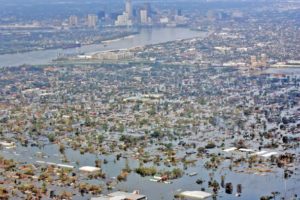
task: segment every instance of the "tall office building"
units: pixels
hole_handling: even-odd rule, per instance
[[[117,20],[115,21],[115,25],[118,26],[132,26],[133,24],[132,20],[128,18],[130,17],[128,15],[125,11],[123,14],[118,16]]]
[[[118,26],[132,26],[133,24],[133,13],[132,4],[131,0],[126,0],[125,7],[125,11],[122,15],[118,15],[117,20],[116,18],[115,25]]]
[[[74,15],[73,15],[69,17],[69,26],[77,26],[78,24],[78,17]]]
[[[132,4],[131,0],[126,0],[125,11],[127,14],[130,20],[131,18],[132,20],[133,13]]]
[[[98,19],[97,15],[91,14],[89,14],[87,18],[87,26],[91,28],[95,28],[97,25]]]
[[[182,16],[182,10],[181,9],[177,9],[176,12],[177,17],[178,16]]]
[[[142,24],[147,24],[148,22],[148,13],[146,9],[142,9],[141,11],[140,9],[140,17],[141,19],[140,20]]]

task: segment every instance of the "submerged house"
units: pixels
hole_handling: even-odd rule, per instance
[[[212,196],[212,194],[202,191],[185,191],[181,193],[178,195],[186,199],[206,199]]]
[[[96,197],[92,197],[91,200],[147,200],[147,197],[145,195],[141,195],[137,193],[133,192],[134,193],[130,193],[119,191],[118,192],[114,192],[109,194],[105,196]]]

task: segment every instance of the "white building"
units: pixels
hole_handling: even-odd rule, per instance
[[[205,199],[210,197],[213,196],[209,193],[201,191],[186,191],[179,194],[182,196],[188,198],[201,199]]]
[[[74,15],[73,15],[69,17],[69,21],[67,22],[69,22],[69,26],[78,26],[78,17]]]
[[[130,59],[134,57],[133,53],[132,53],[125,51],[109,51],[105,52],[100,52],[93,55],[92,56],[93,59],[104,60],[119,60]]]
[[[91,14],[89,14],[87,18],[87,26],[91,28],[95,28],[97,25],[98,19],[97,15]]]
[[[132,26],[133,22],[132,24],[132,21],[129,16],[127,12],[122,13],[124,14],[118,16],[117,20],[115,21],[115,25],[118,26]]]
[[[139,194],[136,192],[130,193],[118,191],[119,192],[114,192],[107,195],[108,196],[92,197],[91,200],[129,200],[127,199],[134,200],[147,200],[147,197],[144,195]]]
[[[165,24],[169,23],[169,19],[166,17],[162,17],[161,19],[160,17],[160,22],[161,24]]]
[[[90,173],[100,172],[102,170],[100,168],[91,166],[82,166],[84,167],[80,167],[79,170],[80,171]]]
[[[126,0],[125,11],[127,13],[128,17],[128,19],[132,19],[133,14],[132,5],[132,4],[131,0]]]
[[[140,18],[142,24],[148,24],[149,20],[148,22],[148,14],[147,10],[143,9],[141,10],[140,11],[140,16],[141,20]]]

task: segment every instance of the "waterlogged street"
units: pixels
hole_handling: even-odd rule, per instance
[[[43,182],[58,195],[67,187],[69,192],[79,199],[97,195],[98,189],[107,194],[110,190],[134,191],[139,190],[150,199],[173,199],[180,191],[191,190],[203,190],[215,194],[217,199],[257,199],[265,195],[272,195],[275,191],[277,196],[289,198],[298,195],[299,165],[299,100],[299,76],[257,75],[223,67],[208,69],[190,66],[139,66],[123,65],[101,65],[90,66],[28,67],[3,68],[1,73],[5,74],[1,80],[1,101],[1,126],[2,140],[15,145],[4,147],[1,154],[7,159],[13,159],[18,162],[14,165],[18,170],[22,166],[31,169],[35,177],[48,176],[46,183],[41,178],[33,179],[26,176],[18,180],[21,185],[31,180],[33,184],[39,185]],[[53,164],[65,164],[73,167],[60,173],[66,174],[56,177],[51,172]],[[100,174],[92,175],[82,174],[78,169],[83,166],[97,166],[101,168]],[[166,182],[154,182],[153,176],[168,177]],[[17,186],[12,185],[14,178],[4,180],[11,190]],[[83,187],[95,192],[87,193],[81,191]],[[3,171],[8,179],[10,172]],[[232,190],[227,188],[226,184],[232,185]],[[236,191],[240,183],[242,191]],[[90,184],[100,188],[91,189]],[[16,193],[21,199],[23,194]],[[241,197],[236,196],[238,192]]]

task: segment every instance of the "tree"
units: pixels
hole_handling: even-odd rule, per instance
[[[43,194],[46,194],[47,190],[47,184],[44,182],[43,181],[42,188],[41,189]]]
[[[171,144],[173,143],[167,143],[169,144],[165,144],[165,147],[169,150],[171,150],[173,145]]]
[[[233,188],[232,183],[226,183],[225,188],[225,192],[228,194],[232,194]]]
[[[215,180],[211,182],[210,187],[212,187],[215,194],[216,193],[217,193],[220,188],[219,183]]]
[[[123,133],[125,130],[125,128],[123,124],[119,124],[118,128],[118,132],[119,132]]]
[[[53,143],[55,140],[55,134],[52,133],[48,135],[48,138],[49,142]]]
[[[215,143],[211,141],[209,142],[208,143],[205,147],[207,149],[212,149],[216,147]]]
[[[247,148],[244,140],[242,139],[241,139],[235,142],[236,149],[237,147],[238,149],[241,148]]]
[[[172,174],[173,178],[178,178],[182,177],[183,173],[183,171],[179,168],[175,168],[172,170]]]
[[[249,168],[252,168],[253,162],[254,164],[257,160],[257,156],[250,156],[248,160]]]
[[[140,167],[135,170],[137,174],[140,174],[142,176],[153,176],[155,175],[157,171],[155,167],[141,167],[143,166]]]
[[[103,124],[102,125],[102,129],[106,132],[108,129],[108,125],[109,124],[105,123]]]
[[[104,140],[104,136],[102,135],[98,135],[98,143],[101,144],[102,144]]]
[[[206,153],[205,152],[205,148],[201,147],[198,147],[197,150],[198,154]]]
[[[95,167],[99,167],[97,168],[101,167],[101,160],[97,159],[95,161]]]
[[[159,130],[155,130],[151,135],[152,138],[158,138],[162,136],[162,134]]]
[[[59,148],[59,152],[62,154],[66,153],[65,152],[65,148],[64,144],[60,143]]]

